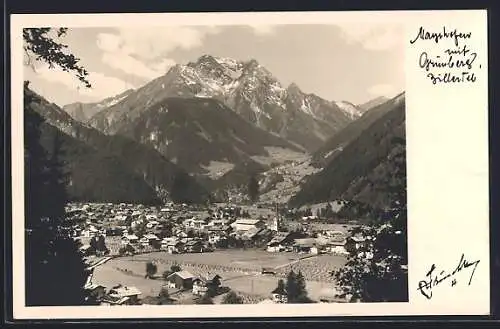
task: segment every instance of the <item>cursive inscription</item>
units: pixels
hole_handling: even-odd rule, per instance
[[[459,263],[453,271],[449,272],[443,270],[439,271],[434,263],[432,264],[429,270],[425,276],[426,278],[420,281],[419,281],[417,290],[424,296],[428,299],[431,299],[433,295],[433,289],[439,285],[444,282],[449,282],[451,287],[455,287],[457,283],[457,274],[469,268],[470,273],[468,285],[471,285],[472,279],[478,265],[480,261],[478,260],[473,261],[469,261],[466,259],[464,254],[462,254]]]
[[[431,45],[421,52],[418,61],[418,67],[425,72],[425,76],[430,80],[433,85],[440,84],[475,83],[477,79],[475,70],[483,68],[481,64],[477,63],[478,54],[471,47],[468,43],[472,37],[472,32],[463,32],[445,27],[441,30],[437,32],[426,31],[424,27],[420,27],[415,37],[409,43],[418,47],[421,43],[424,48],[424,42],[432,41]],[[435,47],[441,43],[444,45],[440,47]]]
[[[457,31],[457,29],[450,30],[445,27],[443,27],[442,31],[438,32],[431,32],[425,31],[424,27],[420,27],[418,32],[415,38],[409,42],[413,44],[417,42],[417,40],[430,40],[435,41],[436,44],[440,42],[443,39],[453,39],[455,46],[459,47],[459,39],[466,40],[471,38],[471,32],[464,33]]]

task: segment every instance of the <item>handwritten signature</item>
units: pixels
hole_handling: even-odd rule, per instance
[[[426,279],[420,281],[418,285],[418,289],[427,299],[431,299],[433,295],[432,289],[437,286],[443,282],[451,280],[451,287],[453,287],[457,284],[457,280],[455,275],[465,269],[473,267],[469,279],[468,285],[470,285],[475,272],[478,265],[480,261],[478,260],[471,262],[465,259],[465,255],[462,253],[459,263],[455,269],[450,273],[445,272],[447,271],[441,271],[437,273],[435,264],[432,264],[431,268],[426,274]]]

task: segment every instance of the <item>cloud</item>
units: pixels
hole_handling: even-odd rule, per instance
[[[392,49],[403,45],[404,32],[402,26],[398,25],[386,25],[388,24],[380,25],[372,25],[361,23],[357,24],[340,25],[342,38],[349,44],[359,44],[367,50],[380,51]]]
[[[75,76],[71,73],[65,72],[58,68],[51,68],[47,65],[45,65],[36,70],[37,75],[41,78],[47,81],[61,84],[72,90],[76,90],[81,95],[82,95],[94,98],[98,100],[121,93],[129,89],[135,87],[130,84],[120,79],[97,72],[89,72],[89,80],[92,85],[92,88],[85,88]]]
[[[390,84],[378,84],[372,86],[368,89],[368,93],[373,96],[375,97],[382,96],[388,97],[392,97],[398,92],[394,86]]]
[[[111,67],[137,76],[142,78],[151,80],[165,74],[170,66],[176,65],[174,61],[170,59],[166,59],[153,63],[149,66],[143,62],[129,55],[118,52],[114,53],[109,52],[102,54],[102,61]]]
[[[121,70],[129,74],[134,75],[147,79],[151,79],[163,75],[169,67],[175,65],[175,62],[167,57],[168,53],[176,49],[190,49],[198,47],[202,45],[204,38],[208,35],[219,33],[221,29],[216,26],[209,26],[204,28],[184,26],[169,26],[165,27],[161,27],[132,29],[124,28],[117,29],[116,33],[100,33],[97,38],[97,45],[103,52],[102,58],[103,62],[116,69]]]

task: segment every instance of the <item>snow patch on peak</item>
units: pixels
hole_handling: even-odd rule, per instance
[[[334,103],[350,118],[353,119],[359,118],[362,114],[362,112],[355,106],[351,103],[346,101],[339,101]]]
[[[221,65],[226,66],[231,68],[235,68],[242,65],[241,64],[236,60],[231,58],[221,57],[214,57],[215,61]]]
[[[302,100],[302,105],[301,103],[300,109],[307,114],[311,116],[316,118],[316,116],[313,111],[312,112],[311,106],[308,99],[304,98]]]

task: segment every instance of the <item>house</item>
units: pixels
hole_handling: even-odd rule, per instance
[[[181,241],[173,240],[175,241],[171,241],[167,242],[166,247],[167,252],[171,254],[175,254],[184,252],[184,245]]]
[[[280,287],[276,287],[271,293],[273,302],[278,303],[286,303],[288,302],[287,293],[285,289],[280,289]]]
[[[291,234],[288,232],[282,232],[275,235],[272,240],[267,243],[267,251],[270,252],[278,252],[286,250],[286,247],[292,244],[293,240],[291,238]]]
[[[160,240],[155,234],[149,233],[144,236],[144,238],[145,238],[150,242],[154,241],[158,241]]]
[[[127,220],[128,218],[128,216],[126,215],[116,215],[114,218],[115,221],[123,222]]]
[[[192,274],[187,271],[184,270],[170,274],[166,279],[168,288],[172,288],[183,289],[183,290],[192,289],[193,285],[193,281],[196,277]]]
[[[297,252],[303,252],[313,254],[318,254],[319,252],[318,245],[315,238],[305,238],[303,239],[295,239],[294,242],[293,249]]]
[[[263,228],[265,226],[265,222],[263,220],[257,219],[239,219],[234,222],[231,225],[234,231],[247,231],[251,229],[259,228]]]
[[[149,245],[149,241],[145,236],[143,237],[139,240],[139,244],[143,246],[144,247],[150,246]]]
[[[91,284],[87,284],[84,288],[88,293],[89,297],[95,300],[100,301],[106,294],[106,289],[104,285],[89,283]]]
[[[218,275],[216,275],[211,277],[207,276],[208,277],[200,276],[196,277],[193,281],[192,293],[195,295],[203,295],[209,290],[211,286],[215,289],[218,290],[218,289],[220,285],[220,281],[221,277]]]
[[[205,228],[206,224],[206,221],[201,219],[197,219],[193,217],[193,218],[186,219],[183,223],[186,228],[196,229],[199,230]]]
[[[201,241],[197,240],[191,240],[187,242],[186,243],[184,246],[185,251],[190,253],[194,253],[203,252],[203,244]]]
[[[218,234],[210,233],[208,238],[208,242],[211,244],[216,244],[223,239],[223,236],[220,234]]]
[[[124,236],[123,236],[121,241],[123,245],[132,244],[138,243],[139,239],[135,234],[128,234]]]
[[[330,253],[338,255],[348,255],[347,248],[346,250],[347,239],[343,236],[339,235],[335,235],[329,239],[327,248]]]
[[[213,228],[220,228],[224,226],[226,222],[225,220],[217,219],[213,219],[215,220],[211,220],[207,225],[209,230]]]
[[[135,287],[128,287],[120,285],[115,287],[110,290],[108,294],[101,299],[101,304],[108,305],[137,305],[139,302],[139,295],[141,295],[141,291]]]
[[[346,239],[346,243],[345,246],[346,250],[350,251],[351,250],[356,250],[360,248],[365,242],[366,240],[363,236],[355,235],[356,236],[351,236]]]

